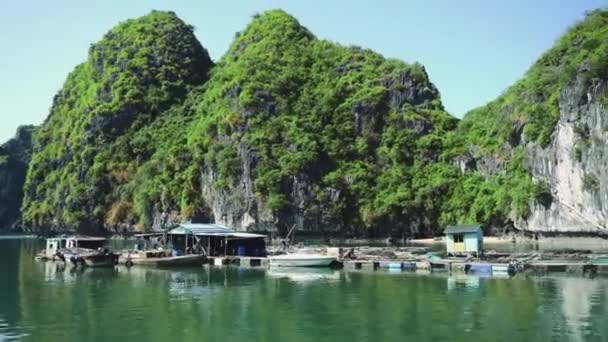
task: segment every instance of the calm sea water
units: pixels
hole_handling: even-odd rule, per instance
[[[58,269],[54,264],[33,261],[34,254],[43,246],[39,240],[2,239],[0,243],[0,340],[65,341],[330,341],[608,341],[608,279],[590,279],[571,277],[518,277],[506,279],[407,274],[403,273],[349,273],[340,271],[248,270],[234,268],[165,270],[137,268],[93,269],[76,272]]]

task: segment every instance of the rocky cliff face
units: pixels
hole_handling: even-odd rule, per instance
[[[23,126],[18,129],[15,137],[4,144],[0,146],[0,231],[12,230],[16,230],[20,229],[21,212],[20,212],[23,195],[23,187],[32,149],[32,135],[35,129],[33,126]]]
[[[533,203],[529,217],[516,222],[519,228],[536,232],[558,232],[608,234],[608,111],[605,106],[604,100],[608,90],[605,81],[597,80],[588,88],[585,84],[586,72],[584,67],[574,82],[562,90],[559,99],[560,117],[551,144],[545,148],[532,144],[526,147],[530,167],[535,180],[544,184],[553,197],[545,203]]]
[[[516,191],[501,181],[491,193],[504,210],[497,211],[490,208],[488,217],[501,218],[501,222],[522,230],[538,233],[600,234],[607,235],[608,203],[608,100],[608,11],[595,11],[569,30],[555,45],[536,62],[523,78],[492,103],[474,111],[464,118],[460,126],[466,141],[462,146],[468,147],[468,152],[454,159],[464,174],[481,174],[483,180],[494,179],[512,180],[519,174],[517,184],[526,184],[525,188]],[[523,210],[517,210],[512,204],[518,202]]]

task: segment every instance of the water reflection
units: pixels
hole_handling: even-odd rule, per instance
[[[335,282],[340,280],[342,272],[328,268],[309,268],[287,267],[277,267],[275,268],[271,268],[265,273],[268,277],[287,280],[298,283],[306,283],[324,281],[331,281]]]
[[[583,341],[585,337],[586,330],[589,326],[589,322],[592,315],[592,311],[594,307],[600,304],[600,294],[606,290],[605,284],[594,280],[575,278],[563,278],[558,280],[561,289],[562,309],[568,329],[575,340]]]
[[[17,325],[8,322],[0,316],[0,341],[17,341],[21,340],[27,336],[27,335],[21,332],[22,329]]]
[[[450,292],[450,290],[477,290],[480,286],[480,277],[476,276],[469,275],[463,274],[457,274],[453,275],[447,277],[447,288]]]
[[[38,341],[106,341],[129,340],[164,341],[358,341],[367,340],[390,341],[414,340],[549,341],[605,340],[608,335],[608,278],[587,279],[576,277],[526,277],[500,278],[463,275],[368,272],[346,272],[323,269],[310,270],[281,268],[267,270],[203,267],[169,270],[142,267],[101,269],[80,269],[62,268],[54,263],[35,262],[32,258],[39,247],[29,242],[23,245],[0,241],[0,258],[11,261],[0,265],[4,277],[0,283],[0,340],[27,339]]]
[[[98,281],[105,282],[112,281],[111,278],[117,276],[117,268],[103,268],[75,267],[72,265],[57,261],[40,261],[42,262],[37,262],[38,266],[44,270],[44,282],[50,284],[55,284],[59,286],[74,286],[79,280]]]

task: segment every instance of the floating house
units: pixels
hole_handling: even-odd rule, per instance
[[[476,256],[480,255],[483,249],[483,231],[481,225],[452,225],[454,226],[449,226],[445,229],[447,254],[449,256],[473,254]]]
[[[207,256],[247,256],[262,257],[266,255],[265,235],[242,232],[238,232],[223,225],[217,224],[209,224],[191,223],[187,224],[182,224],[169,230],[164,233],[166,241],[171,243],[175,248],[183,249],[184,254],[188,254],[189,251],[200,251]]]

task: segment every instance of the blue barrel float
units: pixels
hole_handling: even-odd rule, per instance
[[[414,262],[406,262],[402,263],[402,268],[403,270],[414,271],[416,270],[416,263]]]
[[[482,264],[472,263],[474,264],[470,264],[469,273],[475,273],[492,274],[492,265],[490,264]]]

